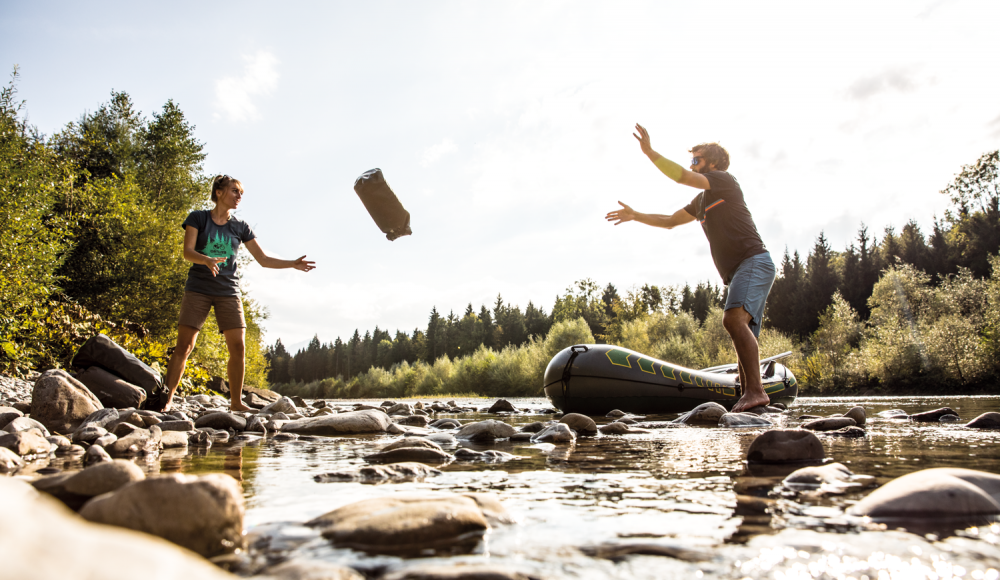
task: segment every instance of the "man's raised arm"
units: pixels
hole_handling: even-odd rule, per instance
[[[710,183],[705,176],[685,169],[678,164],[664,157],[652,149],[649,134],[645,128],[637,123],[636,128],[637,133],[633,133],[634,137],[639,141],[642,152],[653,162],[660,171],[677,183],[704,190],[710,189]]]

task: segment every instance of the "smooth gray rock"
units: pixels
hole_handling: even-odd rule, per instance
[[[258,433],[267,434],[268,430],[263,419],[259,415],[255,415],[247,421],[247,425],[244,431]]]
[[[911,421],[918,422],[939,422],[941,417],[944,415],[954,415],[958,416],[958,413],[947,407],[937,409],[910,415],[909,417]]]
[[[389,451],[381,452],[370,455],[364,457],[364,460],[370,463],[387,463],[414,462],[436,464],[446,463],[451,461],[455,458],[442,450],[424,446],[418,447],[410,447],[396,448]]]
[[[137,465],[129,461],[121,460],[113,460],[109,462],[97,463],[75,473],[62,484],[68,493],[92,497],[118,489],[130,483],[145,479],[145,474]]]
[[[721,404],[714,402],[706,402],[696,407],[673,421],[674,423],[691,424],[703,424],[718,425],[723,415],[727,413],[726,409]]]
[[[393,554],[421,553],[425,550],[446,549],[450,552],[472,551],[490,527],[485,508],[479,500],[471,495],[440,494],[428,495],[404,494],[391,494],[387,496],[365,500],[344,506],[310,521],[306,525],[320,528],[322,535],[337,546],[348,547],[374,553]],[[491,512],[503,508],[490,506]]]
[[[92,413],[104,407],[99,400],[81,383],[60,368],[44,372],[36,381],[32,393],[31,418],[41,423],[51,432],[62,434],[70,434]]]
[[[364,576],[350,568],[318,560],[290,560],[269,568],[263,572],[264,577],[285,580],[365,580]]]
[[[551,443],[571,443],[575,441],[576,437],[574,433],[567,424],[560,423],[556,423],[546,427],[546,428],[532,436],[531,441],[536,443],[540,442]]]
[[[381,580],[541,580],[541,578],[531,573],[523,573],[516,570],[507,568],[499,564],[456,564],[448,565],[423,563],[419,563],[389,573],[381,578]]]
[[[752,413],[742,412],[744,413],[727,413],[720,418],[719,426],[729,428],[762,427],[769,427],[773,425],[769,420],[759,415]]]
[[[87,466],[103,462],[108,462],[112,461],[112,458],[102,446],[93,445],[86,449],[83,460],[83,464]]]
[[[8,449],[22,457],[35,456],[45,456],[54,451],[58,447],[46,439],[38,429],[30,429],[28,430],[11,433],[0,436],[0,446]]]
[[[466,448],[460,448],[455,451],[455,459],[463,461],[481,461],[493,463],[510,461],[523,458],[521,456],[517,456],[509,453],[493,450],[478,451]]]
[[[161,436],[161,444],[163,449],[187,447],[189,442],[189,435],[187,432],[179,431],[164,431]]]
[[[266,414],[284,413],[287,415],[297,413],[298,411],[294,402],[290,397],[283,396],[276,401],[267,405],[259,411],[262,414],[268,415]]]
[[[848,514],[876,518],[901,518],[926,519],[978,517],[1000,515],[1000,475],[974,470],[955,468],[935,468],[910,473],[887,483],[848,509]]]
[[[516,431],[513,427],[508,424],[501,421],[493,420],[486,420],[477,422],[464,424],[455,435],[458,440],[479,441],[489,441],[508,438],[513,435]]]
[[[19,417],[23,417],[23,413],[20,411],[12,407],[0,406],[0,429],[4,429],[10,422]]]
[[[847,427],[855,426],[856,422],[853,418],[844,416],[838,417],[828,417],[804,423],[801,427],[812,431],[833,431]]]
[[[598,431],[596,423],[593,419],[585,415],[574,413],[569,413],[562,417],[559,422],[567,425],[580,436],[589,436],[596,435]]]
[[[190,420],[168,420],[160,423],[159,425],[160,429],[164,432],[172,431],[185,432],[191,431],[195,429],[195,423]]]
[[[615,419],[622,417],[626,415],[626,413],[620,410],[616,409],[615,409],[606,414],[607,419],[608,418],[617,418]]]
[[[9,473],[16,471],[25,465],[24,460],[15,452],[5,447],[0,447],[0,472]]]
[[[348,471],[323,474],[315,476],[314,480],[321,483],[339,481],[360,481],[364,483],[375,483],[411,481],[421,480],[427,477],[440,475],[441,471],[418,462],[400,462],[383,465],[376,465],[363,467],[356,471]]]
[[[112,433],[107,434],[102,436],[92,442],[92,445],[103,447],[107,447],[117,441],[118,437]]]
[[[628,424],[618,421],[599,427],[599,431],[603,434],[608,435],[619,435],[642,434],[647,434],[653,432],[646,429],[632,427]]]
[[[549,425],[546,423],[536,421],[522,426],[520,429],[521,432],[528,433],[536,433],[540,432],[545,429]]]
[[[980,415],[965,425],[966,428],[987,429],[1000,429],[1000,413],[994,412],[987,412]]]
[[[72,434],[73,442],[91,442],[109,433],[106,429],[95,424],[84,424]]]
[[[845,413],[845,416],[854,419],[857,426],[862,427],[866,424],[866,412],[864,408],[860,406],[855,406]]]
[[[55,446],[55,451],[58,453],[68,453],[73,446],[73,444],[67,437],[59,435],[53,435],[46,437],[46,440]]]
[[[306,418],[287,422],[280,427],[283,432],[312,435],[342,435],[386,432],[391,422],[388,415],[381,411],[371,410],[366,410],[342,413],[328,416]]]
[[[404,438],[387,445],[380,450],[381,452],[385,452],[400,448],[424,447],[439,450],[443,450],[439,444],[424,437],[404,437]]]
[[[39,422],[31,418],[22,416],[12,420],[7,424],[3,430],[8,433],[14,433],[34,429],[38,429],[44,436],[48,436],[51,434],[45,426]]]
[[[747,454],[747,461],[753,463],[771,463],[775,464],[822,461],[825,457],[823,445],[815,434],[809,431],[800,429],[777,429],[767,431],[756,437],[749,447]]]
[[[823,484],[843,484],[849,481],[854,474],[845,466],[840,463],[831,463],[820,466],[810,466],[801,468],[788,475],[782,482],[786,487],[817,487]]]
[[[491,406],[487,412],[492,414],[503,413],[517,413],[519,412],[517,408],[513,406],[510,402],[504,399],[499,399]]]
[[[147,570],[154,562],[156,569],[144,575],[151,578],[183,578],[191,580],[231,580],[235,578],[211,563],[164,540],[124,529],[92,524],[80,518],[58,500],[34,490],[32,486],[16,478],[0,478],[0,528],[0,561],[3,569],[0,573],[4,578],[31,580],[85,578],[108,580],[135,580],[137,570]],[[57,554],[53,554],[53,546],[60,546]]]
[[[140,387],[130,383],[115,375],[99,367],[91,367],[75,377],[88,388],[98,399],[104,407],[119,408],[132,407],[139,408],[147,398],[146,391]]]
[[[426,416],[414,414],[409,416],[403,417],[397,420],[396,423],[400,425],[424,427],[428,425],[429,421]]]
[[[116,441],[104,447],[113,456],[127,456],[139,454],[152,455],[158,454],[162,447],[160,441],[162,433],[158,426],[154,425],[148,430],[137,428],[130,433],[119,437]]]
[[[194,422],[195,428],[208,427],[214,429],[219,429],[223,430],[230,429],[234,429],[238,431],[243,431],[247,425],[247,421],[243,417],[227,412],[213,412],[200,417]]]
[[[89,521],[132,529],[161,537],[209,558],[243,549],[243,529],[244,503],[242,489],[236,480],[225,474],[212,474],[197,476],[178,474],[168,474],[149,478],[128,485],[112,493],[99,496],[89,501],[80,511],[80,515]]]
[[[461,424],[458,420],[449,418],[443,418],[434,421],[429,424],[430,427],[441,429],[457,429],[461,427]]]
[[[397,403],[399,404],[394,404],[385,409],[385,412],[389,415],[397,415],[408,416],[414,414],[414,409],[413,405],[406,403]]]

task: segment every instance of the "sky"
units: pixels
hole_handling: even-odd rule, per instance
[[[848,247],[863,222],[875,238],[914,219],[927,234],[950,204],[940,192],[965,165],[1000,146],[1000,76],[998,72],[1000,1],[940,0],[805,2],[548,1],[192,2],[0,2],[0,64],[19,67],[18,93],[29,121],[48,135],[108,100],[112,90],[127,92],[147,117],[171,98],[181,107],[206,151],[205,172],[237,176],[247,191],[237,215],[252,225],[264,250],[285,259],[306,255],[318,265],[311,273],[249,266],[243,277],[252,297],[267,308],[266,339],[296,346],[316,335],[325,343],[364,330],[425,328],[431,308],[458,314],[496,300],[551,309],[555,297],[583,278],[624,291],[645,284],[721,283],[697,222],[669,231],[632,223],[613,226],[604,217],[622,201],[639,211],[669,214],[683,207],[699,192],[666,179],[641,153],[631,131],[637,122],[649,129],[654,150],[686,166],[694,144],[715,140],[726,147],[758,229],[777,264],[786,250],[807,255],[821,231],[836,251]],[[377,166],[410,214],[413,235],[388,242],[370,218],[352,187],[357,176]]]

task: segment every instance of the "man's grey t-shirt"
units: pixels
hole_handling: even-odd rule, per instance
[[[744,200],[743,192],[735,178],[726,171],[712,171],[702,174],[709,180],[710,188],[701,192],[684,208],[687,213],[699,220],[708,239],[712,256],[718,271],[725,285],[729,284],[740,263],[750,257],[767,251],[760,237]]]
[[[195,251],[210,257],[228,257],[226,261],[219,263],[219,273],[213,277],[210,268],[201,264],[193,264],[189,271],[185,290],[213,296],[239,296],[239,287],[236,272],[239,249],[242,244],[256,238],[248,223],[232,217],[226,224],[219,226],[212,220],[210,210],[199,210],[191,212],[182,225],[185,230],[188,225],[196,228],[198,232],[195,247]]]

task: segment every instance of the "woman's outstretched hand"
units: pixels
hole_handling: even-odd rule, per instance
[[[643,153],[648,156],[653,152],[649,135],[646,129],[637,123],[636,128],[637,133],[633,133],[633,136],[638,140]]]
[[[310,271],[315,268],[315,261],[305,261],[306,256],[304,255],[294,261],[292,267],[296,269],[301,271],[306,272]]]
[[[636,216],[636,212],[629,206],[620,201],[618,202],[622,207],[622,209],[610,212],[606,216],[607,221],[615,222],[614,225],[634,220]]]

